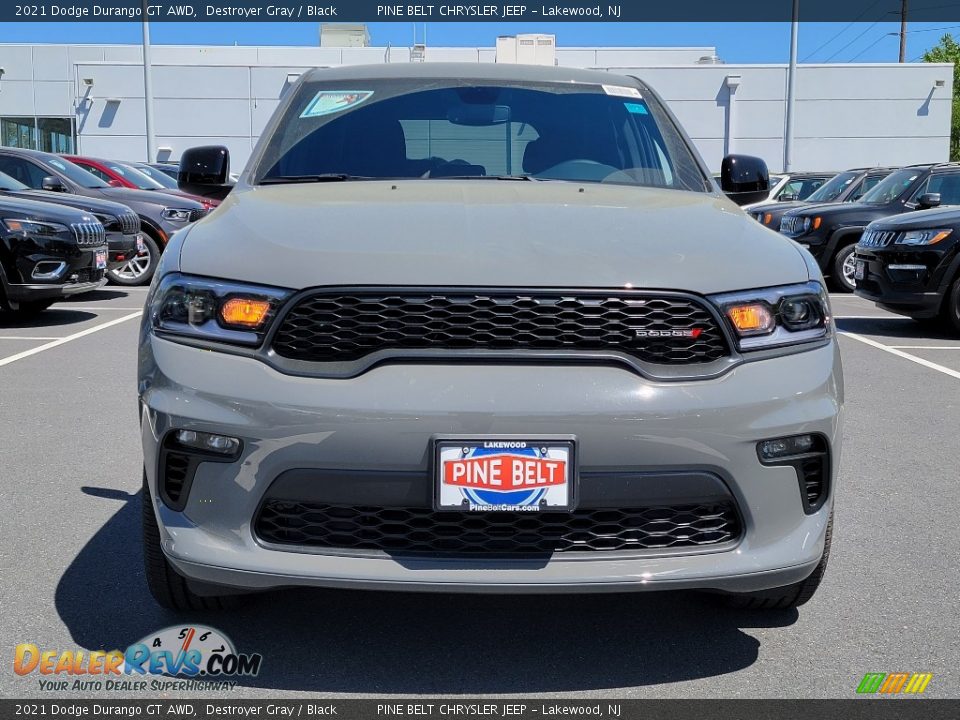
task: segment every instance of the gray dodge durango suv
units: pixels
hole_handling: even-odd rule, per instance
[[[239,593],[291,586],[482,592],[561,592],[690,589],[713,591],[751,608],[799,606],[813,595],[826,568],[840,452],[843,391],[839,353],[821,271],[806,250],[752,220],[736,206],[765,197],[769,181],[763,161],[742,155],[725,158],[719,187],[665,105],[647,85],[633,78],[594,71],[520,66],[426,64],[325,69],[305,73],[277,109],[237,185],[231,186],[226,148],[194,148],[183,156],[179,181],[184,191],[226,198],[218,211],[172,236],[151,286],[141,332],[139,382],[144,469],[143,524],[147,581],[158,603],[177,609],[217,608]]]

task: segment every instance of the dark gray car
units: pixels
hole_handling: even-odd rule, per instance
[[[33,150],[3,147],[0,150],[0,171],[29,187],[34,189],[66,193],[112,201],[126,205],[139,216],[143,240],[143,249],[111,274],[113,279],[124,284],[139,285],[148,283],[153,275],[160,256],[172,234],[205,215],[206,211],[202,204],[186,198],[134,189],[112,187],[95,176],[60,156]]]

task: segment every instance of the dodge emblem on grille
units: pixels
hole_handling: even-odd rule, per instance
[[[647,330],[639,329],[635,331],[637,337],[644,338],[655,338],[676,337],[696,339],[702,334],[703,330],[698,327],[693,329],[671,330]]]

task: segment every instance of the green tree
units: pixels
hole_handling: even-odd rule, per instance
[[[948,33],[943,36],[938,44],[924,53],[922,57],[923,62],[936,63],[954,63],[953,93],[950,150],[950,161],[960,160],[960,44]]]

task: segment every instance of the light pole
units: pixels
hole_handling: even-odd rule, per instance
[[[785,173],[792,170],[793,123],[794,119],[795,92],[799,19],[799,0],[793,0],[791,29],[790,56],[787,83],[786,112],[783,165]]]
[[[906,55],[907,14],[907,0],[902,0],[901,7],[901,20],[899,52],[899,62],[904,64]]]
[[[152,67],[151,63],[149,24],[147,18],[147,0],[143,0],[142,7],[142,33],[145,105],[145,126],[147,145],[147,162],[156,162],[156,141],[154,133],[153,116]]]

